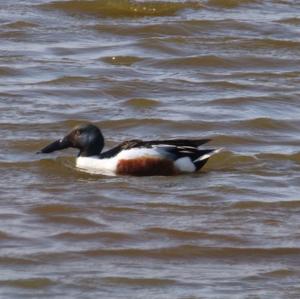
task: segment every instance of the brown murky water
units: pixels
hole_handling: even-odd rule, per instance
[[[288,298],[300,298],[300,118],[300,1],[294,0],[125,1],[0,0],[0,141],[0,298]],[[60,137],[73,126],[84,121],[94,122],[102,128],[108,147],[130,138],[163,138],[190,137],[212,138],[211,147],[225,147],[225,151],[213,157],[200,173],[174,177],[107,177],[80,172],[74,166],[75,152],[71,150],[48,156],[39,156],[34,153],[50,141]]]

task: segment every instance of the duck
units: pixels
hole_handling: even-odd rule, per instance
[[[197,172],[203,167],[211,156],[219,152],[222,149],[200,149],[200,146],[210,141],[210,139],[181,139],[159,140],[151,140],[145,141],[138,139],[127,140],[108,150],[103,151],[104,145],[104,138],[100,129],[95,125],[91,123],[79,125],[72,129],[66,136],[51,143],[41,149],[37,153],[42,154],[46,154],[69,148],[75,148],[79,150],[76,160],[76,166],[80,169],[107,175],[156,176],[154,175],[166,176]]]

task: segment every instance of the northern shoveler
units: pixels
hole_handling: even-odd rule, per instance
[[[221,150],[219,149],[198,149],[201,145],[207,143],[210,139],[201,139],[191,140],[187,139],[157,140],[146,141],[138,140],[131,140],[123,142],[115,147],[102,153],[104,145],[104,138],[99,128],[92,124],[86,124],[75,127],[71,132],[61,139],[57,140],[43,148],[37,153],[49,153],[71,147],[79,149],[79,153],[76,162],[76,166],[83,169],[110,175],[128,175],[141,176],[164,175],[173,175],[183,173],[195,172],[202,168],[211,156]]]

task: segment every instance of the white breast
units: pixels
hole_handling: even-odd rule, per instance
[[[97,157],[78,157],[76,160],[76,167],[92,173],[96,173],[108,175],[115,175],[117,165],[117,161],[115,157],[114,158],[104,159],[100,159]]]

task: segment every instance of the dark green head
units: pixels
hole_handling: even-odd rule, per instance
[[[84,156],[86,157],[91,156],[100,155],[101,152],[104,146],[104,139],[102,134],[99,128],[92,124],[86,124],[84,125],[76,126],[71,132],[61,139],[57,140],[43,148],[38,153],[50,153],[58,150],[62,150],[70,147],[79,149],[79,156]]]

